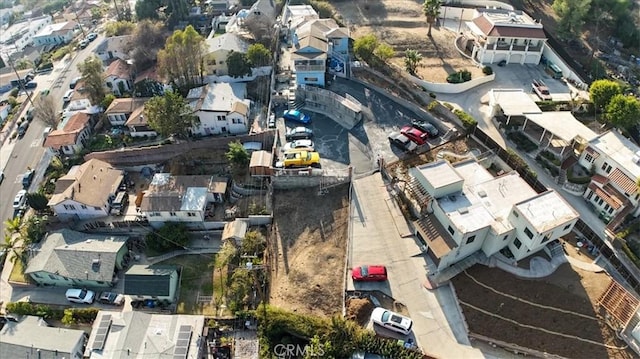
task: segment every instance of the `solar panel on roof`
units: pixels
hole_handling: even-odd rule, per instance
[[[104,346],[109,329],[111,324],[111,320],[112,316],[109,314],[107,314],[102,316],[97,329],[92,348],[94,350],[102,350]]]
[[[178,332],[178,336],[174,350],[173,359],[185,359],[188,353],[188,349],[192,333],[192,327],[189,325],[181,325]]]

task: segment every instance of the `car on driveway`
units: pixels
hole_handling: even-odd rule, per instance
[[[417,148],[417,144],[413,142],[406,136],[398,132],[392,132],[388,137],[390,142],[392,146],[396,146],[405,152],[414,152]]]
[[[320,167],[320,156],[317,152],[301,151],[290,151],[283,154],[282,160],[276,163],[276,167],[282,168],[283,167],[287,168],[296,167]]]
[[[50,90],[48,89],[44,89],[40,91],[40,95],[44,97],[45,96],[47,96],[50,92]]]
[[[432,124],[428,122],[424,121],[417,120],[413,120],[412,122],[412,126],[422,131],[428,133],[429,137],[434,138],[438,136],[439,132],[437,128]]]
[[[413,323],[411,319],[381,307],[377,307],[372,311],[371,318],[373,323],[381,326],[392,331],[405,335],[408,335],[411,331]]]
[[[308,115],[298,110],[286,110],[285,112],[284,110],[283,119],[291,121],[298,122],[305,125],[310,123],[312,118]]]
[[[30,186],[34,176],[35,170],[33,169],[28,169],[24,174],[22,180],[23,188],[26,190]]]
[[[98,34],[94,32],[87,34],[87,38],[90,42],[95,40],[98,36]]]
[[[74,303],[85,304],[92,304],[95,299],[95,292],[85,289],[77,289],[71,288],[66,291],[66,296],[67,300]]]
[[[19,209],[23,207],[26,203],[26,197],[27,191],[23,189],[18,192],[14,198],[13,204],[13,208],[15,209]]]
[[[89,45],[90,41],[87,39],[82,39],[84,40],[80,41],[79,46],[80,49],[84,49]]]
[[[352,268],[352,281],[387,281],[387,270],[385,266],[381,265],[363,265]]]
[[[19,139],[23,138],[27,131],[29,126],[29,121],[23,121],[20,125],[17,130],[17,135]]]
[[[551,101],[552,99],[549,89],[545,83],[541,80],[533,80],[532,83],[532,92],[534,92],[541,100],[546,101]]]
[[[404,135],[410,139],[412,141],[419,145],[424,145],[429,137],[428,133],[421,130],[412,126],[404,126],[400,131],[400,133]]]
[[[285,137],[287,141],[292,141],[302,139],[309,139],[313,138],[313,132],[311,129],[304,127],[299,127],[291,128],[287,130]]]
[[[122,294],[118,294],[113,292],[101,292],[97,300],[99,303],[111,305],[120,306],[124,304],[125,298]]]
[[[276,128],[276,117],[274,113],[271,113],[268,120],[268,128],[272,129],[275,128]]]
[[[28,82],[24,85],[25,89],[34,89],[38,86],[37,82],[33,81],[29,81],[31,82]]]
[[[282,148],[282,151],[287,152],[287,151],[296,150],[304,150],[312,152],[316,151],[315,150],[313,141],[309,139],[302,139],[286,143]]]

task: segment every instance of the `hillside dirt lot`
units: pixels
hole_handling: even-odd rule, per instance
[[[452,280],[465,318],[471,332],[505,342],[540,351],[571,358],[635,358],[632,351],[623,349],[627,344],[616,338],[614,331],[604,324],[595,303],[610,283],[610,277],[603,273],[586,272],[573,267],[569,264],[564,264],[551,276],[538,280],[523,280],[499,269],[477,265],[460,274]],[[562,309],[572,313],[556,311],[547,307]],[[609,348],[588,341],[607,344]],[[517,300],[526,300],[536,305]]]
[[[451,31],[436,26],[432,27],[432,38],[427,37],[428,27],[422,11],[422,1],[400,0],[379,0],[377,1],[344,1],[332,3],[337,13],[344,23],[348,25],[353,39],[372,33],[380,40],[385,42],[394,48],[396,55],[390,62],[404,69],[404,52],[408,49],[416,50],[422,54],[423,58],[417,71],[417,75],[422,79],[434,82],[446,82],[447,75],[463,69],[469,70],[472,74],[472,79],[484,76],[480,68],[471,61],[458,53],[454,46],[456,34]]]
[[[268,263],[271,269],[270,304],[293,311],[325,316],[329,316],[342,312],[342,299],[344,295],[346,245],[348,241],[349,201],[349,183],[328,189],[325,195],[318,195],[318,188],[314,187],[305,189],[278,191],[274,192],[274,222],[269,241]]]

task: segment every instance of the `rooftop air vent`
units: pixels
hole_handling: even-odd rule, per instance
[[[462,207],[458,209],[458,212],[461,214],[465,214],[469,213],[469,211],[468,207]]]
[[[99,265],[100,263],[100,259],[93,259],[92,264],[95,265]]]
[[[478,193],[478,195],[482,198],[483,198],[487,197],[487,193],[483,190],[480,190]]]

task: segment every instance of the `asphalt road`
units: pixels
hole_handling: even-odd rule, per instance
[[[31,192],[37,189],[43,177],[52,155],[49,151],[42,147],[43,139],[43,130],[48,126],[36,118],[31,123],[26,133],[22,139],[9,139],[3,144],[0,153],[0,167],[4,170],[5,178],[0,187],[0,231],[4,234],[4,221],[13,217],[14,213],[12,202],[17,192],[22,189],[22,177],[27,168],[35,168],[36,172],[29,190]],[[54,98],[59,110],[63,108],[62,97],[69,88],[69,84],[73,78],[80,76],[77,65],[93,53],[93,51],[104,38],[102,34],[85,49],[74,52],[75,56],[66,61],[64,59],[54,65],[54,71],[48,74],[36,76],[34,80],[39,86],[32,92],[32,99],[36,102],[41,90],[50,89],[49,95]],[[18,118],[24,117],[27,110],[31,108],[30,102]]]

